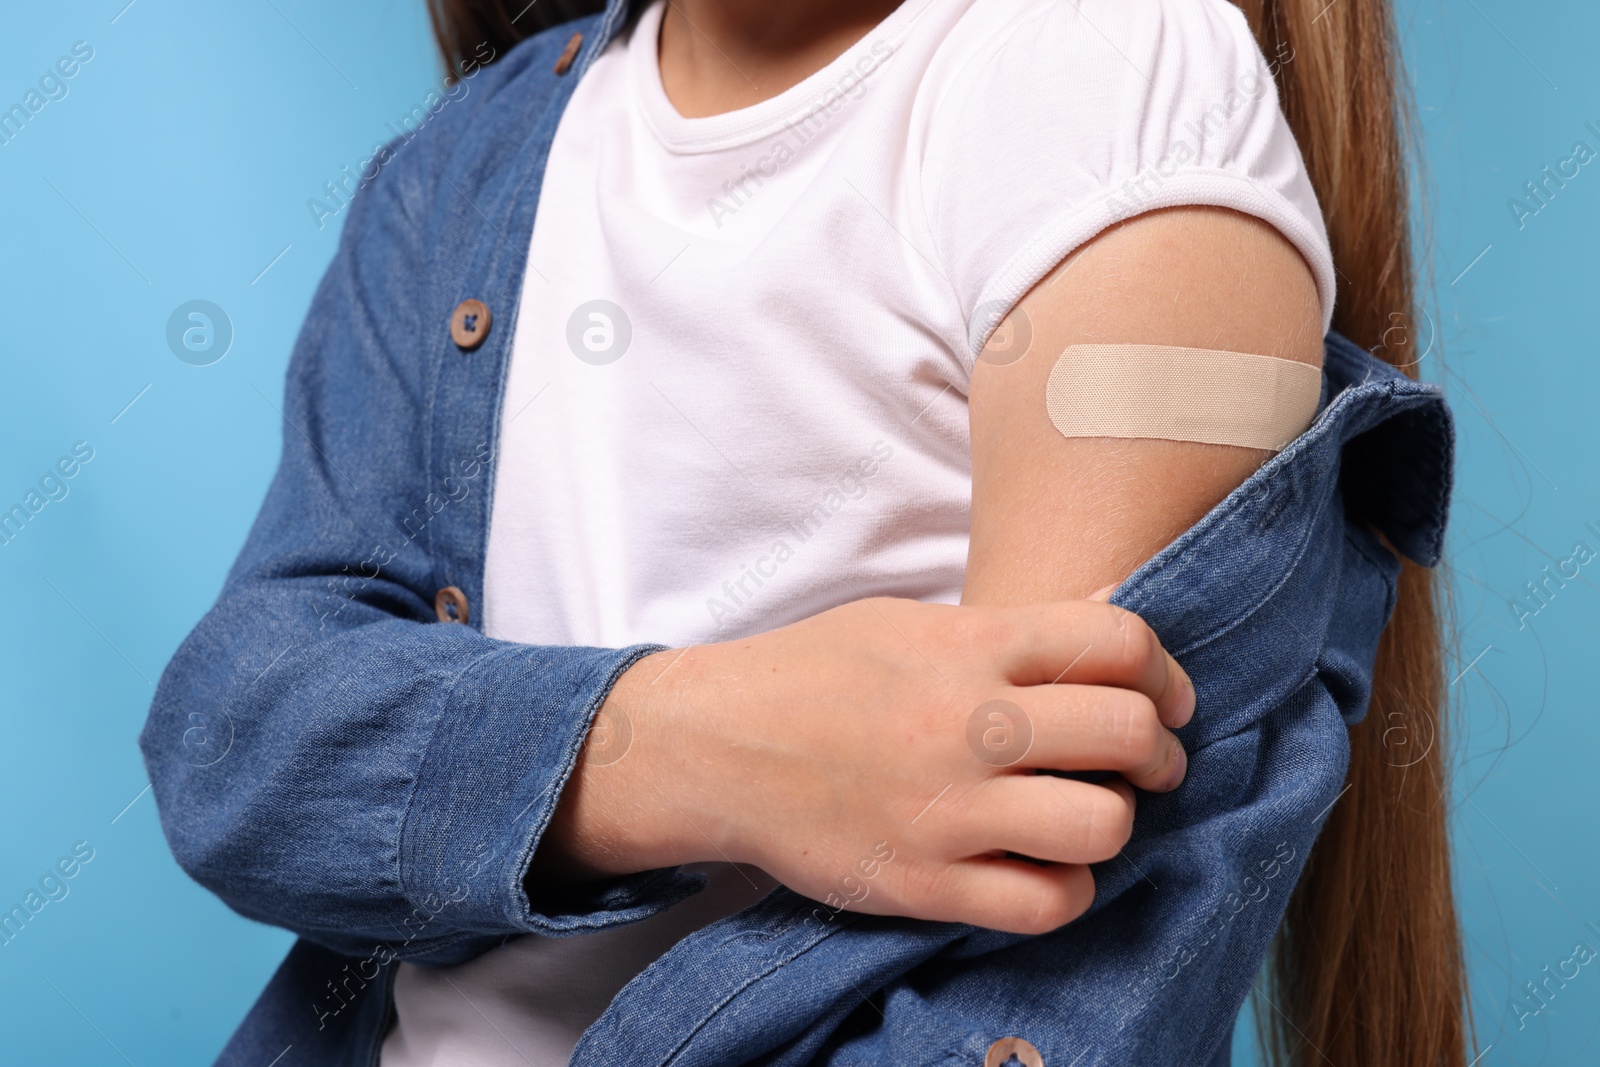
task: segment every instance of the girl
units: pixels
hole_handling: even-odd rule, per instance
[[[469,88],[415,137],[381,151],[306,322],[288,377],[284,462],[224,593],[168,667],[142,739],[172,847],[187,869],[237,909],[303,935],[220,1062],[476,1064],[1224,1064],[1233,1021],[1287,907],[1272,1003],[1286,1062],[1463,1063],[1460,964],[1447,876],[1438,749],[1409,772],[1385,766],[1386,731],[1426,729],[1442,703],[1432,589],[1448,490],[1449,422],[1440,398],[1356,345],[1402,365],[1410,284],[1384,0],[1256,0],[1243,12],[1222,0],[613,1],[599,13],[485,0],[442,0],[432,12],[453,76]],[[1293,428],[1253,446],[1173,429],[1078,432],[1071,419],[1104,417],[1138,365],[1179,350],[1157,379],[1187,426],[1265,382],[1312,377],[1303,418],[1269,388],[1251,414]],[[231,747],[194,758],[193,716],[231,725]]]

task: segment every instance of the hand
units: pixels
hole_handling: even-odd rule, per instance
[[[1187,677],[1140,618],[1118,607],[1086,600],[999,609],[874,598],[744,640],[658,653],[641,660],[620,679],[598,716],[596,729],[631,737],[626,752],[587,747],[544,839],[531,877],[594,877],[716,859],[755,864],[798,893],[865,912],[969,923],[1023,934],[1052,930],[1086,911],[1095,892],[1087,864],[1114,857],[1131,835],[1135,787],[1166,791],[1181,782],[1187,762],[1171,731],[1194,713],[1194,691]],[[1121,774],[1097,785],[1037,771],[1112,771]]]

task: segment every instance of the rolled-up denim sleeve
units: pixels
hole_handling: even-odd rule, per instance
[[[419,142],[353,199],[336,257],[319,286],[291,358],[283,402],[283,456],[254,526],[214,606],[181,645],[162,676],[140,740],[168,841],[181,867],[237,911],[347,953],[450,963],[518,932],[571,933],[639,919],[691,893],[698,882],[672,869],[646,872],[561,894],[559,907],[536,911],[524,886],[526,871],[599,706],[620,674],[655,645],[613,649],[529,646],[496,639],[471,625],[439,621],[437,591],[452,584],[476,590],[477,575],[450,573],[459,552],[440,550],[449,530],[486,528],[494,441],[460,455],[430,454],[431,360],[417,292],[429,243],[418,223],[429,202],[419,178],[428,150]]]

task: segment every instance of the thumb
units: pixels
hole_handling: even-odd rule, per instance
[[[1091,601],[1097,601],[1105,603],[1109,603],[1112,595],[1121,583],[1113,582],[1084,598]]]

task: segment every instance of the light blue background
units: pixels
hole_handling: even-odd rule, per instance
[[[135,741],[158,674],[180,640],[212,601],[261,498],[279,452],[281,380],[291,343],[338,232],[318,228],[305,203],[346,165],[354,168],[439,81],[420,0],[242,0],[100,0],[50,5],[7,0],[0,44],[0,106],[10,107],[80,39],[96,54],[0,154],[0,301],[6,324],[0,433],[0,505],[10,507],[78,440],[95,456],[0,554],[1,620],[0,905],[16,903],[75,842],[88,840],[96,856],[0,955],[0,1062],[168,1065],[209,1063],[288,945],[288,935],[239,919],[180,873],[163,844]],[[1446,379],[1459,414],[1462,450],[1452,563],[1459,617],[1460,791],[1450,799],[1483,1064],[1600,1064],[1600,965],[1590,965],[1521,1030],[1510,1008],[1519,986],[1570,955],[1586,921],[1600,924],[1595,767],[1600,741],[1595,675],[1600,561],[1565,586],[1522,630],[1508,601],[1581,539],[1600,552],[1600,462],[1595,241],[1600,214],[1600,163],[1587,166],[1520,230],[1506,202],[1583,140],[1600,150],[1600,110],[1600,10],[1575,0],[1530,9],[1507,0],[1406,3],[1402,12],[1427,156],[1426,218],[1430,226],[1429,374]],[[199,367],[175,359],[164,338],[170,312],[193,298],[224,307],[236,333],[225,359]]]

